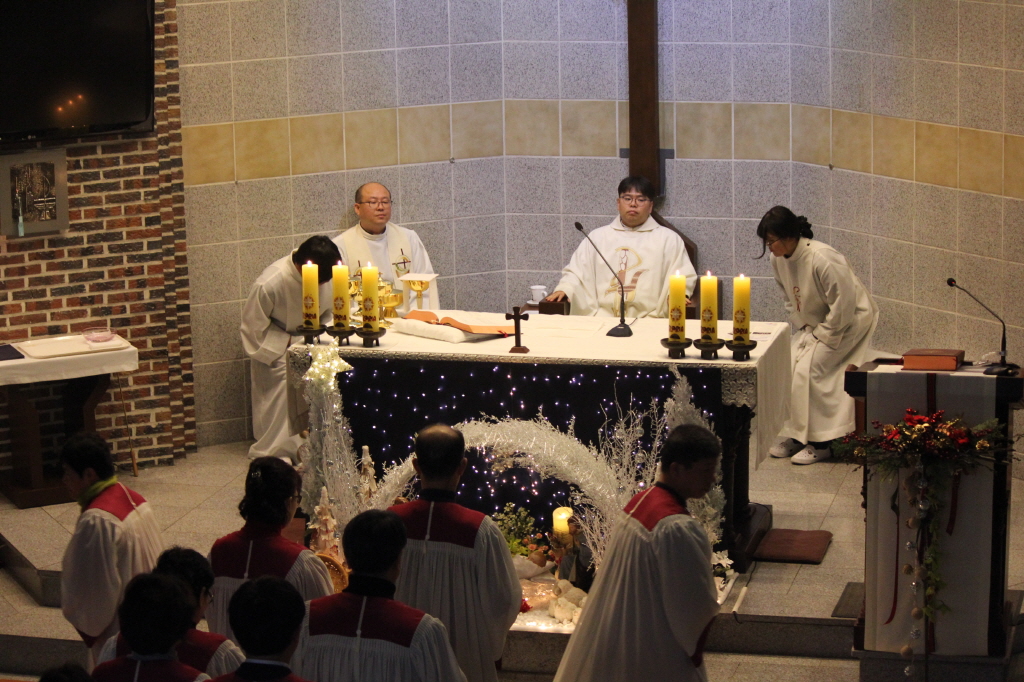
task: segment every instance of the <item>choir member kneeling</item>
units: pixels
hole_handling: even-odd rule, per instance
[[[244,663],[233,673],[216,678],[215,682],[306,682],[291,672],[289,662],[296,650],[300,630],[305,614],[305,605],[297,589],[285,580],[270,575],[243,584],[232,597],[228,609],[231,626],[247,657]]]
[[[351,573],[348,586],[343,592],[311,601],[301,633],[299,648],[295,656],[297,675],[319,682],[465,682],[443,624],[436,618],[393,599],[406,537],[405,527],[398,515],[391,511],[371,510],[357,515],[346,525],[342,539],[344,554]]]
[[[192,620],[196,605],[187,587],[180,579],[153,573],[138,575],[129,582],[118,612],[121,631],[132,653],[98,665],[92,672],[94,682],[201,682],[211,679],[206,674],[177,660],[174,648],[193,625]]]
[[[555,682],[627,681],[706,682],[702,649],[709,627],[720,608],[711,566],[711,546],[700,522],[688,515],[686,499],[704,497],[713,485],[722,448],[716,436],[705,428],[691,424],[675,427],[661,449],[658,483],[634,496],[624,509],[624,515],[615,526],[591,592],[555,676]]]
[[[178,660],[212,677],[223,675],[235,671],[246,657],[235,643],[220,634],[198,630],[195,626],[203,619],[211,600],[214,575],[207,559],[194,550],[181,547],[172,547],[161,554],[152,573],[178,578],[189,587],[197,605],[192,618],[192,626],[175,648]],[[108,639],[98,658],[99,663],[130,654],[130,649],[123,634]]]

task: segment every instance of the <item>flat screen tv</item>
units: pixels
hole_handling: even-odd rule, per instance
[[[0,143],[28,140],[67,139],[99,134],[153,130],[154,118],[154,19],[153,0],[0,0]]]

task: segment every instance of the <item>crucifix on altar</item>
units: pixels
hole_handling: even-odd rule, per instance
[[[505,319],[514,321],[515,331],[515,346],[508,352],[513,353],[528,353],[530,350],[521,344],[521,321],[528,320],[529,315],[521,312],[520,306],[515,306],[512,313],[506,313]]]

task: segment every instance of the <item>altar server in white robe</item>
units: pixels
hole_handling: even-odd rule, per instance
[[[590,237],[615,271],[615,276],[586,238],[577,248],[548,301],[570,300],[570,314],[619,317],[620,300],[619,279],[625,287],[626,317],[666,317],[668,313],[669,277],[677,273],[687,277],[687,297],[692,294],[697,277],[682,240],[674,231],[657,223],[652,217],[654,194],[653,186],[647,178],[631,175],[620,182],[618,190],[618,217],[613,222],[590,233]]]
[[[780,442],[768,451],[772,457],[792,457],[793,464],[811,464],[831,457],[830,441],[855,430],[854,400],[844,391],[845,368],[850,364],[859,365],[869,359],[871,339],[877,324],[879,311],[867,289],[855,274],[844,256],[830,246],[814,239],[810,222],[783,206],[775,206],[764,215],[757,229],[757,235],[768,250],[775,278],[782,292],[790,321],[795,331],[791,339],[792,385],[788,418],[779,434]]]
[[[467,679],[460,669],[443,623],[435,617],[393,599],[406,540],[405,529],[400,518],[392,511],[370,510],[357,515],[346,526],[341,539],[345,557],[351,571],[348,586],[343,592],[311,601],[300,634],[299,647],[293,659],[296,674],[302,678],[319,682],[463,682]]]
[[[239,504],[239,511],[245,522],[242,529],[216,540],[208,556],[214,574],[213,601],[206,614],[210,631],[226,636],[237,642],[230,624],[229,603],[236,590],[246,581],[264,576],[283,578],[297,588],[305,601],[334,593],[333,584],[326,566],[311,550],[282,536],[282,530],[294,517],[299,504],[302,483],[300,476],[292,466],[275,457],[263,457],[251,461],[246,477],[244,497]]]
[[[404,521],[408,539],[395,599],[439,618],[445,625],[460,666],[470,682],[497,682],[496,661],[501,658],[507,633],[519,613],[522,591],[505,538],[492,519],[486,515],[466,508],[456,502],[456,491],[467,464],[464,436],[444,423],[425,427],[416,435],[413,465],[422,483],[419,499],[390,508]]]
[[[201,554],[191,549],[176,546],[165,550],[160,556],[152,573],[177,578],[189,587],[196,607],[192,615],[192,625],[175,647],[177,660],[213,678],[235,671],[246,657],[235,643],[220,634],[204,631],[197,628],[211,602],[214,577],[209,561]],[[129,655],[132,651],[122,632],[108,640],[98,658],[98,663]]]
[[[301,266],[310,261],[318,266],[321,324],[332,324],[332,267],[341,261],[341,255],[333,242],[325,236],[317,235],[306,240],[293,253],[278,260],[268,266],[252,285],[242,312],[241,337],[244,350],[250,359],[252,418],[255,442],[249,449],[250,458],[265,456],[286,457],[294,461],[296,451],[301,443],[300,433],[303,429],[303,417],[309,409],[296,388],[288,386],[286,354],[288,347],[302,338],[291,333],[303,323]]]
[[[688,514],[686,500],[705,496],[714,483],[722,446],[709,430],[692,424],[676,427],[664,442],[657,485],[635,495],[625,508],[612,533],[601,567],[555,676],[555,682],[702,681],[707,679],[703,663],[703,646],[711,624],[720,609],[711,566],[711,545],[700,523]]]
[[[390,222],[392,211],[391,191],[381,183],[371,182],[360,186],[355,195],[354,210],[359,219],[358,223],[337,235],[334,239],[353,277],[360,268],[371,264],[379,268],[381,280],[392,284],[393,291],[402,293],[403,301],[396,311],[401,315],[415,308],[415,295],[400,278],[408,273],[433,274],[434,272],[427,250],[416,232]],[[439,308],[436,288],[430,287],[423,295],[423,309]]]
[[[142,496],[118,481],[108,444],[96,434],[81,434],[71,438],[62,446],[61,457],[64,483],[73,498],[77,500],[82,511],[63,557],[61,573],[61,605],[64,616],[75,628],[89,649],[88,668],[92,668],[105,642],[119,631],[117,609],[127,584],[135,575],[152,571],[163,548],[160,530],[152,508]]]

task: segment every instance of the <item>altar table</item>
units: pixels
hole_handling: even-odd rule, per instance
[[[741,571],[746,567],[743,544],[756,544],[764,530],[750,530],[751,514],[748,495],[749,447],[755,448],[755,465],[763,459],[781,427],[788,408],[790,380],[789,324],[753,322],[752,338],[759,343],[748,361],[736,362],[727,348],[720,349],[718,360],[701,360],[697,349],[687,349],[685,359],[671,360],[659,340],[667,335],[666,319],[639,319],[632,323],[633,337],[621,338],[605,336],[617,321],[612,318],[531,315],[522,325],[522,344],[530,349],[528,354],[509,353],[515,339],[498,337],[456,344],[389,331],[380,341],[380,347],[364,348],[356,337],[340,353],[355,368],[338,376],[356,446],[367,444],[375,455],[390,449],[396,438],[405,439],[432,419],[454,423],[482,415],[531,419],[542,404],[544,415],[559,427],[575,419],[578,437],[582,429],[591,440],[596,438],[595,405],[611,406],[617,378],[634,370],[644,373],[636,400],[645,406],[652,399],[664,400],[663,387],[672,387],[671,364],[690,380],[697,406],[710,412],[715,431],[723,441],[723,488],[726,492],[725,545],[731,549]],[[509,324],[501,314],[439,310],[438,317],[448,316],[472,324]],[[465,387],[483,382],[491,388],[456,405],[454,393],[464,394]],[[387,395],[387,414],[379,413],[383,402],[371,403],[367,387],[373,395]],[[687,320],[687,336],[698,336],[698,322]],[[731,322],[723,321],[719,329],[726,339],[731,335]],[[393,456],[405,457],[406,450]]]
[[[30,357],[0,362],[0,385],[6,390],[11,438],[12,471],[0,479],[0,490],[20,508],[34,507],[70,501],[60,481],[46,477],[44,473],[39,418],[34,402],[25,395],[24,386],[39,382],[67,380],[63,398],[65,434],[71,435],[81,430],[95,430],[95,408],[109,387],[111,373],[132,371],[138,368],[138,350],[129,344],[127,348],[86,354],[39,359]]]

